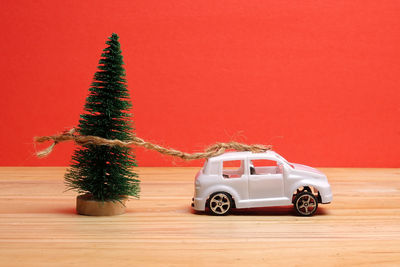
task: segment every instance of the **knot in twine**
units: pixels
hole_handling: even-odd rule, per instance
[[[207,148],[205,152],[193,153],[186,153],[173,149],[169,149],[146,141],[136,136],[133,136],[131,141],[126,142],[116,139],[107,139],[96,136],[84,136],[76,134],[75,127],[70,130],[62,133],[62,134],[47,136],[35,137],[34,141],[38,143],[49,141],[53,141],[53,143],[47,148],[36,153],[36,157],[47,157],[58,143],[68,141],[73,141],[77,144],[82,146],[89,145],[103,145],[112,147],[116,146],[127,147],[133,145],[140,146],[150,150],[154,150],[162,154],[178,157],[187,160],[191,160],[207,158],[217,156],[223,154],[228,150],[245,151],[250,151],[254,153],[261,153],[271,149],[273,147],[259,144],[255,144],[249,145],[236,142],[221,143],[217,143]]]

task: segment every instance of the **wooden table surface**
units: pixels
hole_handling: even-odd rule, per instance
[[[0,266],[61,266],[65,265],[80,266],[211,266],[234,265],[246,266],[267,265],[329,266],[352,265],[400,265],[400,169],[362,169],[320,168],[327,174],[335,196],[332,204],[320,206],[318,214],[312,217],[296,217],[291,207],[239,210],[227,217],[216,217],[193,212],[190,206],[193,190],[193,178],[199,168],[137,168],[142,180],[141,200],[131,200],[128,204],[128,213],[113,217],[89,217],[75,214],[75,192],[64,192],[63,175],[66,168],[24,168],[2,167],[0,171]]]

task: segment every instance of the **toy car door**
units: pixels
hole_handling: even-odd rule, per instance
[[[249,174],[248,179],[249,199],[253,200],[262,199],[266,200],[269,199],[272,201],[277,198],[281,198],[284,196],[283,179],[283,174],[282,169],[278,167],[278,162],[274,160],[263,158],[249,158]]]
[[[222,170],[223,184],[230,188],[238,194],[239,198],[237,201],[248,199],[248,181],[247,176],[245,172],[245,160],[226,160],[222,162]]]

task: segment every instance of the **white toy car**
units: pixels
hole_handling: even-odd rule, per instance
[[[311,216],[317,211],[318,203],[327,204],[332,201],[332,192],[326,176],[314,168],[298,164],[290,163],[273,151],[268,151],[263,153],[241,152],[230,152],[208,159],[196,176],[195,183],[195,194],[193,199],[192,206],[195,210],[204,211],[207,207],[212,215],[227,215],[232,208],[245,208],[294,205],[297,214],[301,216]]]

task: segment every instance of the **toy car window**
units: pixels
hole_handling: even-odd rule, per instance
[[[226,160],[228,161],[223,161],[223,166],[222,173],[223,177],[228,179],[231,178],[241,178],[244,173],[244,164],[243,160]]]
[[[250,174],[253,175],[262,175],[273,174],[277,174],[281,173],[281,170],[278,165],[276,161],[272,160],[262,159],[252,159],[250,162]]]

